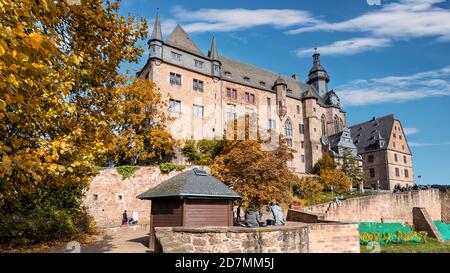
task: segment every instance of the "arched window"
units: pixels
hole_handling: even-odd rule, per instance
[[[338,133],[340,131],[339,124],[339,120],[337,116],[335,116],[334,119],[334,129],[335,133]]]
[[[324,115],[323,114],[321,120],[322,136],[326,136],[327,135],[326,128],[326,119]]]
[[[293,134],[292,128],[292,124],[289,118],[285,121],[284,128],[285,130],[286,144],[291,147],[292,145],[292,132]]]
[[[340,128],[343,129],[345,127],[344,124],[343,120],[341,118],[340,121]]]

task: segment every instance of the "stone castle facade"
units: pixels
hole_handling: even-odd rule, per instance
[[[306,83],[301,82],[297,75],[285,76],[219,55],[216,42],[213,37],[209,52],[205,55],[200,51],[186,32],[178,24],[166,40],[163,40],[159,18],[157,15],[149,46],[149,59],[137,76],[151,80],[156,83],[163,97],[168,103],[168,113],[175,119],[167,126],[174,137],[182,140],[219,139],[229,135],[237,126],[237,131],[245,131],[248,120],[253,120],[260,132],[270,129],[284,135],[287,143],[294,151],[294,159],[289,163],[292,170],[298,173],[309,173],[317,160],[330,149],[328,136],[341,132],[346,126],[346,115],[340,105],[338,97],[334,91],[328,89],[329,77],[320,62],[320,53],[313,53],[313,63]],[[249,135],[256,138],[256,131],[250,130]]]
[[[357,151],[363,161],[363,169],[367,187],[378,188],[386,190],[393,190],[396,185],[405,186],[411,186],[414,184],[413,159],[401,122],[392,115],[388,115],[380,118],[373,118],[370,120],[350,127],[351,135],[353,142],[357,147]]]

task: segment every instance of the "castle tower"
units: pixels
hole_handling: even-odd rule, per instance
[[[328,87],[329,77],[326,71],[322,66],[320,63],[320,55],[317,51],[316,47],[313,56],[313,66],[309,72],[308,76],[308,80],[307,83],[313,86],[318,93],[322,98],[326,95],[328,91]]]
[[[153,31],[150,39],[148,43],[149,47],[149,58],[151,59],[153,58],[162,60],[162,49],[163,41],[161,27],[159,15],[158,11],[156,14]]]
[[[208,52],[208,56],[211,60],[212,64],[211,69],[211,74],[215,77],[219,78],[220,76],[220,71],[221,65],[217,49],[215,37],[213,36],[210,49]]]
[[[281,120],[286,114],[287,112],[286,94],[287,92],[287,85],[285,81],[279,75],[279,78],[275,81],[274,86],[274,88],[276,92],[276,98],[277,104],[278,114]]]

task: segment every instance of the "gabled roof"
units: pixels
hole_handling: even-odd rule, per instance
[[[354,125],[350,127],[352,139],[353,139],[354,143],[358,149],[358,153],[362,153],[373,150],[381,149],[385,149],[389,142],[391,133],[395,118],[393,114],[392,114],[378,118],[375,117],[368,121],[358,124]],[[383,148],[376,145],[380,138],[384,140],[385,144]]]
[[[203,199],[239,199],[242,197],[215,177],[201,171],[200,172],[195,169],[191,171],[185,171],[163,182],[157,186],[139,195],[137,198],[142,199],[150,199],[162,198],[179,197]]]
[[[198,48],[189,36],[180,25],[179,26],[178,24],[169,36],[166,42],[166,44],[191,52],[204,57],[204,55]]]

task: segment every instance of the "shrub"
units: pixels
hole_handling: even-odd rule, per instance
[[[130,177],[140,168],[137,166],[132,166],[127,165],[123,166],[120,166],[115,169],[121,174],[123,179],[125,179]]]
[[[293,191],[294,195],[299,196],[305,199],[307,199],[319,193],[323,190],[323,185],[322,185],[317,177],[304,177],[300,178],[297,178],[295,182],[293,187]]]
[[[190,140],[186,141],[183,150],[183,154],[187,157],[189,161],[195,164],[202,165],[211,165],[215,158],[221,151],[224,143],[220,140],[212,140],[204,139],[199,141]]]
[[[160,169],[160,171],[163,173],[167,173],[165,174],[172,172],[173,170],[180,171],[184,170],[185,168],[185,166],[184,165],[169,163],[163,163],[159,165]]]
[[[94,221],[87,213],[85,208],[81,206],[81,202],[83,187],[76,185],[69,186],[42,188],[40,192],[31,194],[22,193],[20,206],[11,206],[8,204],[1,209],[0,214],[0,244],[4,246],[14,247],[51,241],[54,240],[71,240],[76,239],[87,233],[92,233],[95,229]]]
[[[381,244],[398,243],[407,242],[426,243],[427,239],[427,232],[420,232],[410,231],[406,232],[398,231],[396,233],[384,232],[364,232],[360,233],[360,243],[364,245],[371,241],[375,241]]]

